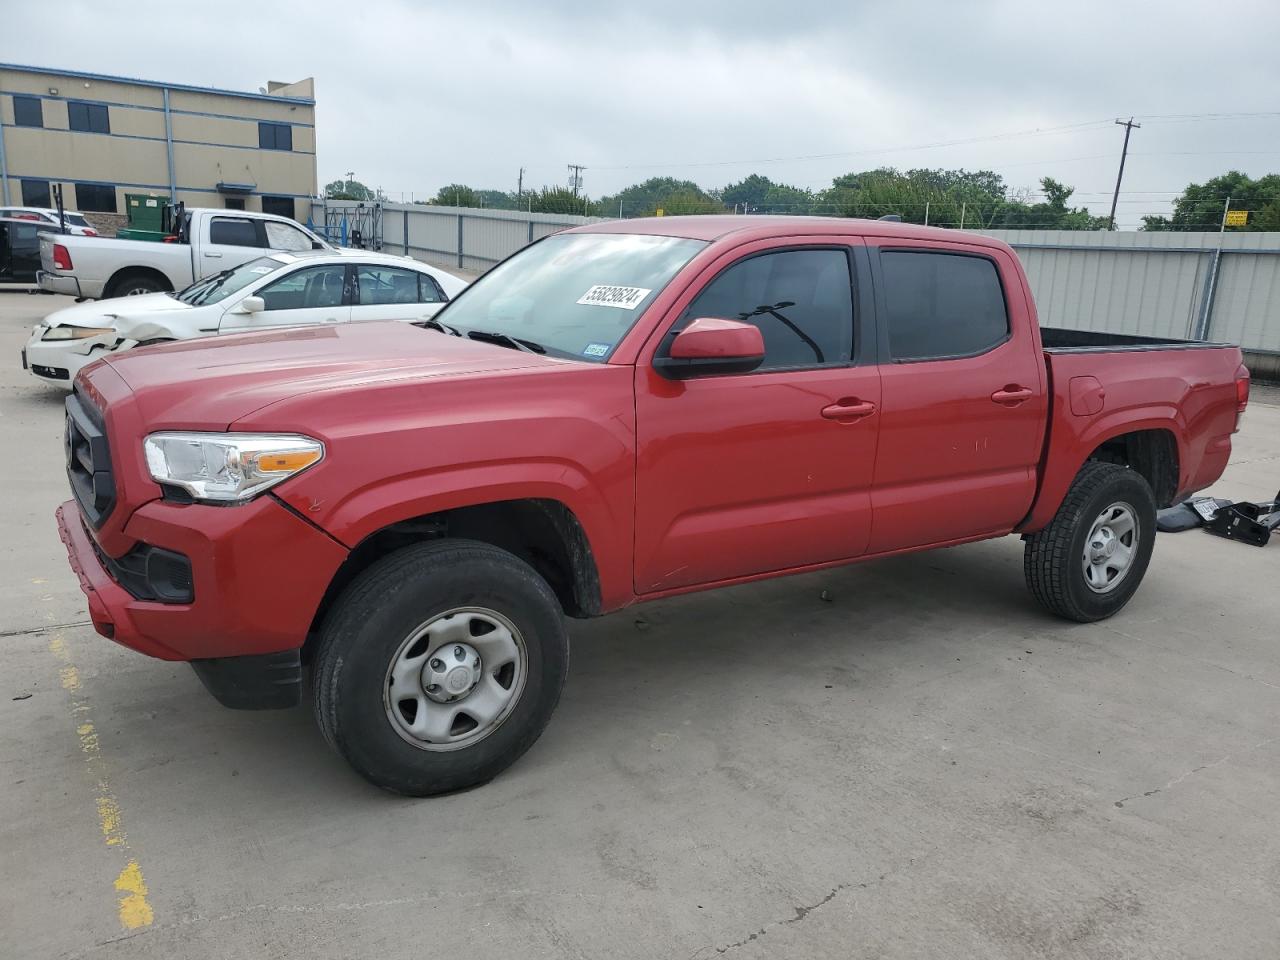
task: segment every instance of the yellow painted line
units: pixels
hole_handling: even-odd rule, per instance
[[[97,788],[96,809],[104,843],[109,849],[122,851],[127,860],[114,882],[117,899],[117,912],[121,926],[127,930],[137,930],[154,924],[154,912],[148,900],[148,890],[140,865],[129,849],[121,808],[112,790],[107,774],[107,765],[102,755],[100,739],[92,719],[89,702],[83,697],[83,685],[61,632],[56,632],[49,641],[49,650],[60,663],[59,674],[61,685],[70,696],[72,713],[76,720],[76,731],[82,755],[89,773]]]

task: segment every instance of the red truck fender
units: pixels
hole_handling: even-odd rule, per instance
[[[1147,458],[1149,463],[1139,470],[1152,486],[1158,503],[1164,507],[1185,484],[1180,465],[1186,463],[1187,424],[1175,405],[1157,404],[1146,407],[1109,410],[1092,420],[1074,416],[1058,402],[1048,429],[1054,443],[1047,444],[1046,455],[1040,469],[1038,492],[1027,517],[1015,530],[1020,533],[1035,533],[1051,521],[1076,476],[1087,461],[1108,442],[1144,435],[1142,442],[1155,446]]]

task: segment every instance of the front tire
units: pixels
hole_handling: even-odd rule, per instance
[[[1131,599],[1144,577],[1154,547],[1156,506],[1150,486],[1142,476],[1126,466],[1090,460],[1081,468],[1051,524],[1026,539],[1024,550],[1024,573],[1029,590],[1044,607],[1056,615],[1082,623],[1098,621],[1114,615]]]
[[[442,540],[404,548],[374,563],[348,586],[325,618],[314,662],[314,709],[323,735],[364,778],[388,791],[422,797],[486,783],[516,760],[535,742],[554,712],[568,669],[568,639],[559,605],[549,586],[529,565],[506,551],[474,541]]]

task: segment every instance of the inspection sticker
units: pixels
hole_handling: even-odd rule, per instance
[[[651,291],[651,289],[611,285],[594,285],[577,302],[578,304],[607,306],[630,310],[634,310]]]
[[[608,344],[600,343],[591,343],[586,346],[582,352],[583,356],[594,357],[602,357],[606,355],[610,348]]]

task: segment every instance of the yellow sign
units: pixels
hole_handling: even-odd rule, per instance
[[[664,216],[664,209],[660,207],[656,209],[656,216],[660,217]]]
[[[1244,210],[1227,210],[1225,218],[1225,226],[1243,226],[1247,225],[1248,217],[1248,211]]]

